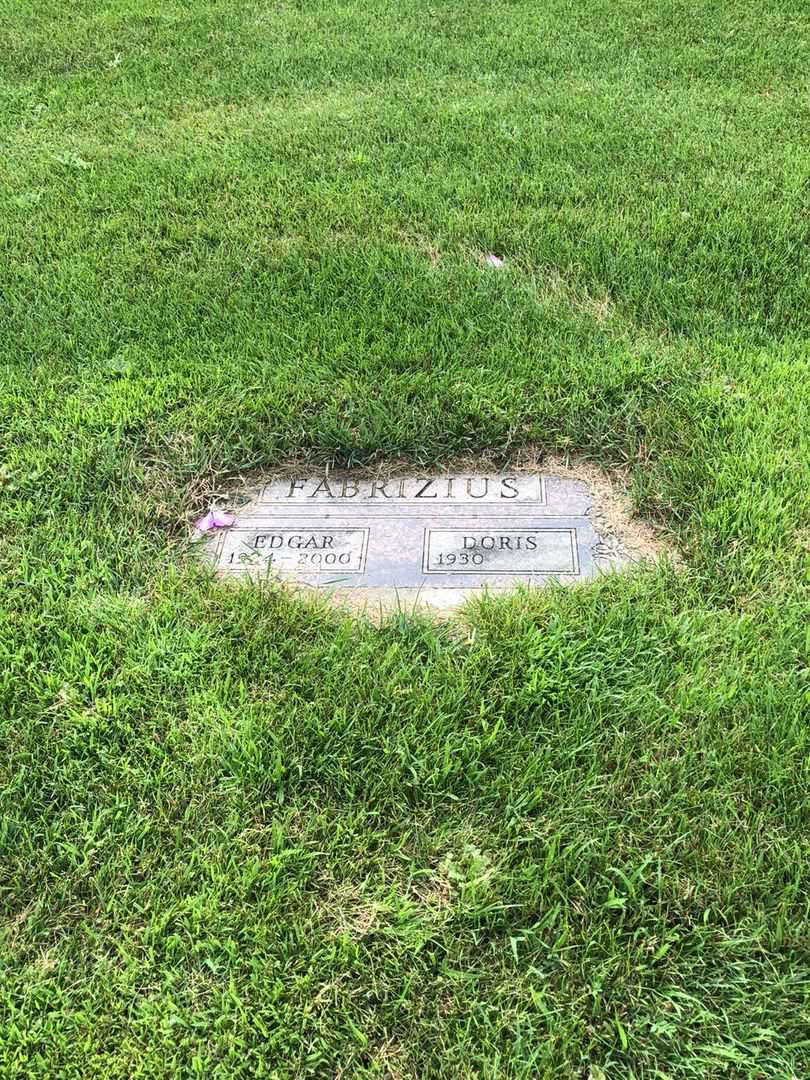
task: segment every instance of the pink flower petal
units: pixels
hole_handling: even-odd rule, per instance
[[[206,532],[214,527],[213,514],[210,512],[196,521],[194,526],[197,531],[202,532]]]
[[[216,509],[212,509],[206,515],[195,522],[195,529],[200,532],[205,532],[210,531],[216,528],[229,527],[235,522],[235,516],[231,513]]]

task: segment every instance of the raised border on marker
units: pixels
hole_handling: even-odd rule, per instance
[[[526,533],[535,534],[544,532],[567,533],[571,547],[571,564],[573,569],[567,568],[535,570],[528,569],[514,570],[489,570],[480,568],[471,568],[467,566],[451,569],[433,569],[429,568],[430,552],[430,539],[433,532],[468,534],[473,531],[479,532],[482,519],[478,519],[474,528],[461,529],[447,528],[424,528],[423,533],[422,572],[427,575],[444,575],[463,574],[473,576],[495,575],[504,576],[546,576],[554,574],[564,574],[572,576],[580,576],[580,567],[576,539],[576,528],[551,528],[547,527],[531,528],[508,528],[509,533]],[[499,522],[494,527],[504,529],[503,525]]]
[[[342,574],[361,574],[366,572],[370,528],[358,526],[339,526],[303,525],[291,526],[286,523],[281,526],[268,526],[280,534],[298,532],[324,533],[357,532],[361,533],[361,546],[359,567],[348,569],[342,566],[323,566],[311,569],[305,569],[296,567],[284,568],[277,572],[287,577],[332,574],[338,571]],[[217,556],[217,570],[222,573],[250,573],[253,568],[250,564],[243,563],[237,566],[223,565],[221,561],[224,554],[227,536],[242,533],[254,534],[261,531],[261,527],[233,527],[223,534],[222,540]],[[271,566],[263,566],[256,563],[254,572],[274,574]]]
[[[423,506],[427,512],[433,512],[439,507],[458,507],[466,504],[489,506],[502,504],[477,498],[453,496],[432,504],[428,498],[397,497],[374,499],[368,496],[353,498],[320,498],[309,502],[308,497],[292,500],[286,497],[269,498],[268,491],[276,481],[271,479],[261,488],[257,502],[257,506],[298,509],[305,506],[312,507],[326,506],[334,508],[351,507],[387,506],[393,508],[397,506]],[[507,499],[503,500],[504,507],[548,506],[545,474],[535,473],[494,474],[491,479],[520,478],[529,475],[538,482],[538,494],[536,500],[526,501]],[[463,474],[449,473],[418,477],[410,476],[403,478],[409,480],[469,479]],[[319,476],[300,477],[306,482],[327,479]],[[338,483],[344,478],[337,476],[333,479]],[[399,478],[395,477],[389,483],[393,483]]]

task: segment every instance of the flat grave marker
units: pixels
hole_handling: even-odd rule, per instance
[[[233,527],[218,532],[206,546],[221,576],[274,579],[372,601],[415,598],[433,607],[450,608],[481,589],[501,591],[518,583],[538,586],[553,580],[569,584],[594,577],[601,568],[624,561],[595,527],[591,514],[592,497],[587,484],[569,477],[517,472],[410,474],[379,479],[350,472],[275,476],[238,509]]]

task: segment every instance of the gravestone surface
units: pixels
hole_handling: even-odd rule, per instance
[[[217,570],[224,575],[272,578],[326,590],[365,592],[372,601],[391,593],[418,596],[430,606],[451,607],[480,589],[501,590],[520,582],[537,585],[553,580],[569,583],[586,580],[611,561],[609,547],[595,530],[590,514],[591,498],[586,483],[546,474],[518,473],[408,475],[382,480],[348,473],[324,475],[284,475],[271,480],[237,512],[234,526],[216,535],[212,552]]]

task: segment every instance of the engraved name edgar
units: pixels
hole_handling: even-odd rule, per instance
[[[277,570],[301,574],[317,574],[335,569],[352,573],[361,573],[365,566],[369,532],[368,528],[296,529],[234,529],[224,536],[220,559],[220,568],[227,571],[244,570],[251,568]]]

